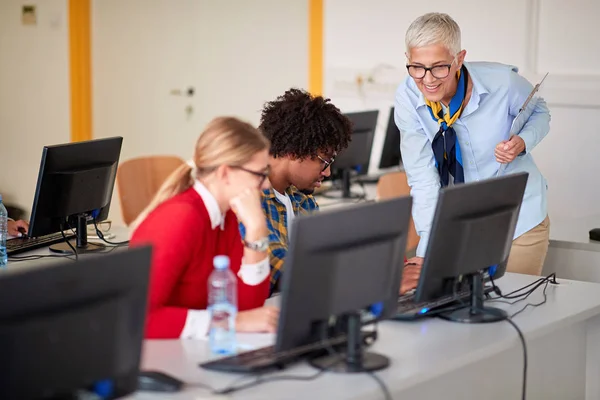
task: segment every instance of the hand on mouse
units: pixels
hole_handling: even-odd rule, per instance
[[[19,237],[23,236],[27,233],[29,228],[29,224],[25,221],[21,220],[16,221],[10,220],[8,222],[8,234],[12,236],[16,236]]]
[[[271,306],[264,306],[264,307],[238,312],[236,319],[236,329],[238,332],[275,333],[277,329],[279,314],[279,308]]]

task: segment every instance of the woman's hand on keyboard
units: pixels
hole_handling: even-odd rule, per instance
[[[236,330],[239,332],[257,332],[276,333],[279,315],[279,308],[271,306],[264,306],[264,307],[238,312],[236,319]]]
[[[413,257],[405,262],[405,264],[402,275],[402,279],[400,287],[400,295],[403,295],[410,291],[415,289],[418,283],[421,271],[422,264],[424,259],[420,257]]]
[[[20,237],[27,233],[29,228],[29,224],[25,221],[21,220],[16,221],[10,220],[8,222],[8,228],[7,230],[9,235],[17,237]]]

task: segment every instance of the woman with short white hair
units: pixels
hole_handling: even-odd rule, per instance
[[[408,29],[405,37],[408,76],[397,90],[395,104],[395,121],[401,133],[401,150],[403,162],[414,201],[413,217],[420,240],[414,262],[420,263],[426,249],[439,189],[450,184],[476,181],[510,173],[528,172],[529,176],[507,267],[507,271],[537,275],[541,274],[549,242],[549,222],[546,197],[547,182],[535,164],[531,152],[549,132],[550,114],[545,102],[540,97],[532,114],[520,132],[510,137],[510,127],[533,87],[526,79],[519,75],[517,67],[493,62],[465,62],[466,50],[461,48],[461,32],[457,23],[448,14],[428,13],[416,19]]]

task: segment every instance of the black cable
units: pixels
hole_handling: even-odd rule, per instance
[[[545,277],[542,277],[531,283],[527,285],[513,291],[507,294],[502,294],[501,290],[496,286],[492,277],[490,275],[490,280],[494,289],[494,291],[500,298],[509,299],[515,299],[520,298],[524,296],[527,297],[541,285],[547,282],[557,285],[559,284],[556,280],[556,273],[552,273]],[[535,286],[534,288],[530,289],[530,291],[518,294],[516,294],[523,291],[533,286]]]
[[[374,379],[379,385],[384,395],[385,400],[391,400],[393,399],[391,394],[389,390],[383,381],[376,374],[372,372],[368,372],[368,375]]]
[[[107,240],[104,236],[100,229],[98,228],[97,223],[95,218],[94,217],[93,222],[97,236],[103,241],[108,244],[115,246],[119,246],[126,245],[130,242],[129,241],[117,242],[112,242]]]
[[[76,249],[67,238],[64,232],[63,226],[61,223],[61,233],[64,240],[72,250],[75,256],[75,259],[77,262],[78,258],[78,253]],[[68,223],[67,224],[68,226]]]
[[[73,258],[69,254],[61,255],[48,254],[46,255],[37,255],[15,256],[10,256],[8,257],[9,261],[14,262],[31,261],[38,260],[44,258],[66,258],[73,261],[77,260]]]
[[[343,354],[336,352],[328,341],[324,339],[324,344],[326,349],[331,356],[335,356],[333,362],[314,374],[305,376],[291,375],[281,375],[264,378],[260,374],[252,381],[241,385],[237,383],[252,377],[247,375],[239,378],[229,385],[222,389],[212,390],[212,394],[227,394],[246,389],[265,383],[282,380],[305,381],[311,381],[318,378],[343,359]],[[377,382],[381,388],[386,400],[391,400],[392,397],[385,383],[377,376],[371,372],[366,373],[373,378]],[[210,388],[208,385],[200,384],[201,387]],[[375,322],[375,331],[377,330],[377,326]]]
[[[508,322],[517,332],[522,346],[523,352],[522,390],[521,397],[522,400],[526,400],[527,375],[528,363],[527,347],[525,339],[523,334],[518,325],[514,322],[510,316],[501,315],[497,313],[492,309],[478,309],[479,312],[485,313],[499,317],[504,321]]]
[[[305,376],[293,375],[281,375],[265,378],[264,379],[262,375],[258,375],[254,381],[242,385],[236,386],[231,386],[215,391],[214,394],[227,394],[238,391],[250,388],[258,385],[264,383],[283,380],[304,381],[309,381],[313,380],[317,378],[326,372],[326,369],[323,369],[314,374]],[[336,359],[336,363],[338,362]]]
[[[545,304],[547,300],[547,296],[546,292],[547,288],[550,283],[557,285],[559,284],[556,280],[556,275],[553,273],[549,275],[541,278],[531,283],[504,296],[496,286],[492,279],[491,282],[494,287],[494,291],[499,297],[487,301],[492,302],[500,302],[512,305],[525,300],[541,286],[544,285],[543,292],[543,300],[537,303],[528,303],[518,311],[512,314],[510,318],[513,318],[524,311],[529,307],[537,307]],[[529,291],[518,294],[514,294],[524,290],[530,287]],[[517,299],[513,301],[504,301],[499,299]]]
[[[534,308],[542,305],[546,303],[547,299],[547,295],[546,292],[548,285],[551,281],[547,281],[545,285],[542,294],[543,292],[543,299],[541,302],[537,303],[528,303],[522,308],[518,311],[514,313],[509,318],[513,318],[527,309],[527,307],[532,307]]]

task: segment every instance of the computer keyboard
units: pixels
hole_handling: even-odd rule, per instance
[[[64,241],[63,235],[60,232],[38,237],[20,237],[7,240],[7,253],[9,257],[25,252],[59,243]],[[76,236],[73,234],[65,234],[66,238],[70,239]]]
[[[315,356],[326,355],[329,348],[343,346],[347,343],[346,335],[341,335],[334,338],[305,345],[289,350],[278,352],[275,351],[275,346],[269,346],[206,362],[198,365],[205,369],[226,372],[238,372],[242,373],[257,372],[277,368],[281,368],[303,356]],[[363,341],[376,338],[377,333],[374,331],[362,331]]]
[[[392,319],[400,320],[415,319],[421,317],[425,317],[433,311],[453,305],[460,305],[459,302],[469,305],[471,292],[469,286],[463,286],[453,294],[445,295],[431,301],[421,302],[416,303],[414,300],[414,292],[409,293],[398,298],[397,314]],[[494,289],[490,286],[486,286],[484,289],[484,294],[490,293]]]

